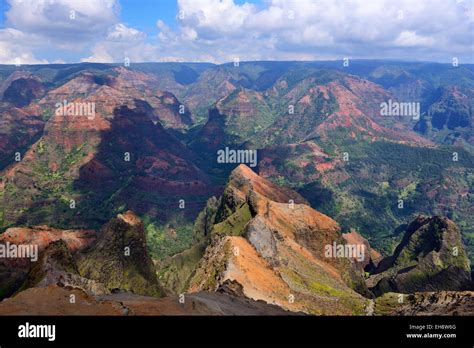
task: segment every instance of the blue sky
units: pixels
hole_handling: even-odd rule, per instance
[[[178,24],[177,18],[178,11],[177,0],[120,0],[121,8],[122,8],[121,13],[122,20],[128,25],[139,29],[145,32],[150,33],[157,32],[155,24],[158,18],[162,20],[172,28],[177,30]],[[259,6],[263,6],[263,1],[257,0],[234,0],[236,4],[241,5],[247,2]]]
[[[138,28],[143,31],[152,33],[157,31],[155,24],[158,18],[160,18],[174,29],[177,27],[176,14],[178,13],[178,9],[176,0],[159,0],[159,7],[156,0],[122,0],[120,3],[122,8],[121,15],[123,22],[132,27]]]
[[[0,26],[4,27],[4,14],[6,11],[8,7],[7,2],[3,0],[1,1],[0,2]]]
[[[350,59],[390,59],[435,61],[449,63],[455,57],[461,62],[474,62],[474,0],[336,0],[42,0],[0,0],[0,64],[62,63],[91,61],[100,62],[121,62],[128,58],[132,62],[161,61],[206,61],[218,63],[236,60],[293,60]]]

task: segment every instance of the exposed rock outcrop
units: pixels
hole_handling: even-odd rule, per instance
[[[113,219],[103,227],[97,243],[88,251],[78,256],[78,268],[81,276],[100,282],[110,289],[123,289],[138,294],[154,296],[162,296],[164,292],[158,282],[151,259],[148,253],[143,222],[131,210]]]
[[[214,293],[208,293],[204,292],[186,295],[183,303],[178,296],[174,296],[162,298],[143,296],[127,293],[117,293],[101,296],[94,296],[79,289],[70,289],[52,285],[42,288],[31,288],[21,292],[13,297],[0,302],[0,315],[99,315],[103,316],[166,315],[242,315],[246,316],[257,315],[286,315],[293,314],[275,306],[259,301],[254,301],[244,297],[240,297],[227,293],[218,292]],[[75,304],[70,302],[71,295],[75,295]]]
[[[43,96],[46,90],[43,84],[37,79],[29,77],[30,78],[20,78],[12,81],[9,87],[4,90],[3,95],[3,100],[12,104],[17,107],[23,107],[27,105],[32,101]]]
[[[362,272],[366,270],[370,271],[376,268],[379,262],[382,260],[383,256],[377,251],[370,246],[369,241],[355,231],[351,231],[342,235],[346,242],[351,245],[358,246],[364,246],[364,256],[361,261],[357,258],[352,258],[352,260],[356,265],[358,269]]]
[[[89,247],[96,241],[96,232],[93,230],[63,230],[46,226],[35,226],[30,228],[22,227],[14,227],[7,229],[4,233],[0,235],[0,243],[9,242],[13,244],[32,244],[37,245],[40,251],[44,250],[52,241],[63,240],[71,251],[75,252]]]
[[[211,230],[211,242],[190,283],[190,290],[194,292],[203,290],[216,291],[225,284],[239,284],[240,291],[247,297],[256,300],[262,300],[289,310],[321,314],[349,314],[362,313],[367,301],[352,288],[366,292],[362,278],[347,258],[330,258],[325,256],[325,246],[335,242],[344,244],[338,224],[330,218],[314,210],[295,192],[282,188],[260,177],[244,165],[240,165],[231,174]]]
[[[442,291],[438,292],[422,292],[408,295],[393,293],[387,293],[375,300],[374,315],[404,315],[415,316],[456,315],[474,315],[474,292],[470,291]]]
[[[95,231],[91,230],[62,230],[53,228],[46,226],[36,226],[31,228],[22,227],[10,228],[0,235],[0,244],[7,245],[19,245],[32,246],[36,248],[39,255],[47,248],[50,243],[62,240],[71,252],[76,252],[84,249],[90,246],[95,240]],[[0,299],[11,295],[17,291],[21,287],[25,287],[26,278],[31,268],[37,264],[40,260],[31,261],[31,258],[0,258]]]
[[[368,284],[372,291],[377,295],[387,292],[411,293],[421,291],[462,290],[469,288],[471,282],[470,265],[463,246],[459,230],[455,223],[446,218],[435,216],[431,217],[419,216],[409,225],[401,242],[395,250],[393,255],[383,259],[379,264],[373,275],[368,280]]]
[[[94,295],[103,295],[111,292],[103,285],[92,280],[84,278],[80,276],[75,262],[73,256],[68,248],[67,244],[62,240],[58,240],[50,243],[42,253],[39,259],[33,266],[29,272],[26,280],[22,287],[24,289],[32,287],[45,287],[51,285],[56,285],[64,287],[76,288]]]

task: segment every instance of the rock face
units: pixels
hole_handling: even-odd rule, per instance
[[[174,217],[174,212],[163,208],[180,199],[187,201],[186,218],[193,219],[205,204],[205,199],[212,192],[208,176],[195,165],[196,156],[162,126],[158,113],[164,108],[180,109],[176,100],[166,101],[172,96],[163,94],[153,96],[140,91],[150,90],[153,83],[151,78],[119,69],[118,76],[104,76],[88,72],[82,72],[72,79],[47,93],[40,101],[18,111],[14,108],[5,114],[6,125],[0,122],[0,134],[7,133],[5,138],[0,137],[0,153],[5,153],[5,165],[14,164],[1,176],[0,187],[4,193],[0,198],[0,228],[15,225],[57,224],[63,226],[82,228],[98,228],[114,216],[119,207],[125,205],[140,214],[145,214],[162,222]],[[57,112],[56,103],[65,101],[79,107],[74,115]],[[8,130],[21,122],[23,133],[29,131],[34,139]],[[15,162],[14,152],[22,150],[19,146],[29,146],[26,152],[21,151],[21,162]],[[64,209],[71,198],[77,203],[77,209]],[[181,127],[176,119],[169,116],[170,125]],[[90,115],[84,112],[92,110],[94,105],[94,113]],[[27,113],[21,118],[14,115]],[[14,143],[18,137],[20,144]]]
[[[13,107],[9,104],[4,104],[0,103],[0,113],[1,117],[0,124],[0,170],[9,165],[15,162],[15,152],[23,153],[24,149],[36,142],[41,135],[45,122],[42,116],[41,108],[33,104],[27,107],[19,108]],[[0,186],[3,186],[3,177],[0,180]]]
[[[5,90],[3,96],[3,100],[12,104],[17,107],[23,107],[27,105],[32,101],[44,95],[45,91],[45,88],[41,82],[36,79],[32,78],[20,78],[11,82],[10,86]]]
[[[426,114],[421,117],[420,121],[416,124],[415,129],[427,137],[444,144],[452,144],[460,146],[466,144],[474,145],[474,135],[472,131],[474,122],[473,111],[474,106],[473,102],[474,94],[474,89],[466,87],[460,88],[456,86],[448,86],[446,87],[441,87],[432,94],[433,102],[429,107]]]
[[[37,246],[40,256],[50,243],[57,241],[62,241],[71,252],[76,252],[84,249],[90,246],[95,240],[95,231],[89,230],[62,230],[51,228],[47,226],[37,226],[30,228],[10,228],[0,235],[0,244],[30,245]],[[28,259],[1,258],[0,261],[0,298],[9,296],[16,292],[21,286],[25,287],[24,283],[31,268],[40,261],[33,262]]]
[[[194,146],[210,151],[225,146],[239,145],[255,135],[261,130],[269,126],[275,121],[275,117],[261,92],[239,88],[226,96],[216,101],[215,108],[209,109],[209,117],[207,122],[198,134]]]
[[[360,245],[364,245],[364,256],[362,260],[360,260],[357,258],[351,258],[356,265],[361,272],[365,270],[370,271],[376,268],[378,264],[382,259],[382,255],[371,247],[367,239],[363,237],[355,231],[350,231],[352,232],[342,234],[348,245],[349,244],[355,246]]]
[[[51,285],[56,285],[64,287],[76,288],[95,295],[103,295],[111,292],[105,286],[94,281],[84,278],[80,276],[72,254],[67,245],[63,240],[57,240],[49,244],[43,252],[38,260],[29,271],[27,278],[22,287],[24,289],[32,287],[45,287]]]
[[[54,228],[47,226],[35,226],[30,228],[22,227],[13,227],[6,230],[0,237],[0,243],[9,242],[15,244],[32,244],[37,245],[40,251],[44,249],[52,242],[58,240],[63,240],[67,245],[69,249],[73,252],[84,249],[92,245],[96,239],[96,232],[93,230],[63,230]]]
[[[377,295],[390,291],[404,293],[410,293],[421,291],[461,290],[469,288],[471,280],[470,265],[465,252],[458,227],[449,219],[436,216],[431,217],[419,216],[408,226],[403,239],[395,250],[393,255],[382,260],[368,282],[370,288]]]
[[[360,314],[364,313],[365,299],[352,289],[365,290],[363,281],[348,259],[329,258],[325,256],[325,246],[335,242],[344,244],[338,225],[334,220],[310,208],[302,197],[290,190],[281,188],[260,177],[245,165],[241,165],[232,172],[210,231],[211,241],[190,283],[190,291],[215,291],[228,282],[238,283],[245,297],[277,305],[288,310],[322,314]]]
[[[443,291],[434,293],[433,292],[421,293],[417,293],[407,298],[408,304],[397,309],[394,314],[399,315],[467,315],[471,316],[474,315],[474,292],[470,291],[454,292],[456,291]]]
[[[189,111],[184,108],[184,107],[172,93],[168,92],[159,92],[147,98],[147,100],[153,108],[154,112],[152,118],[153,121],[162,123],[166,128],[183,129],[193,124],[192,116]]]
[[[152,261],[148,254],[143,223],[133,212],[127,210],[126,214],[120,214],[105,225],[97,239],[94,231],[67,230],[59,230],[44,226],[39,226],[32,228],[9,228],[0,238],[0,242],[20,245],[25,244],[37,246],[40,254],[38,260],[20,259],[1,259],[0,268],[1,293],[2,297],[10,296],[16,292],[35,287],[47,287],[51,285],[81,290],[92,295],[100,295],[109,294],[111,290],[118,289],[132,292],[143,295],[160,296],[164,293],[157,280]]]
[[[387,293],[375,300],[374,311],[374,315],[407,315],[411,316],[418,315],[423,316],[446,315],[466,315],[470,316],[474,315],[474,291],[441,291],[439,292],[425,292],[406,295],[391,293]]]
[[[146,245],[146,239],[143,222],[132,212],[128,210],[125,214],[120,214],[103,227],[97,243],[88,251],[78,256],[78,268],[81,276],[100,282],[110,289],[123,289],[138,294],[154,296],[162,296],[164,293],[158,282]]]

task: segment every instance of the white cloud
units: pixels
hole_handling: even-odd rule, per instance
[[[435,40],[431,37],[426,37],[418,35],[415,32],[411,31],[404,31],[399,34],[399,35],[394,42],[396,45],[408,47],[412,46],[423,46],[427,47],[432,46],[435,42]]]
[[[242,5],[235,4],[233,0],[178,0],[178,5],[182,15],[181,22],[184,28],[193,28],[202,35],[203,38],[215,38],[215,35],[231,34],[235,31],[241,29],[247,19],[256,12],[256,6],[246,3]]]
[[[132,64],[133,62],[154,61],[157,56],[157,46],[147,43],[146,38],[146,34],[136,29],[129,27],[122,23],[118,23],[109,30],[105,38],[92,47],[92,56],[80,60],[84,62],[98,62],[102,63],[123,62],[128,58]]]
[[[108,29],[118,21],[119,6],[117,0],[8,0],[9,8],[5,14],[6,22],[6,28],[0,30],[0,64],[7,64],[19,61],[23,64],[48,63],[46,59],[35,59],[35,55],[53,50],[60,54],[62,50],[79,52],[89,48],[94,41],[99,40],[108,33]],[[128,39],[134,32],[124,32]],[[100,52],[94,52],[95,56],[100,57]]]
[[[8,0],[11,7],[6,14],[7,27],[0,36],[0,64],[21,56],[24,61],[37,62],[36,56],[51,49],[61,58],[60,51],[77,52],[82,61],[121,62],[128,57],[132,62],[173,60],[222,62],[231,61],[236,57],[242,60],[294,60],[357,58],[398,58],[412,60],[427,60],[450,61],[454,55],[462,61],[473,61],[472,40],[474,29],[474,0],[346,0],[342,1],[326,0],[263,0],[262,4],[238,3],[233,0],[178,0],[177,28],[172,28],[158,18],[156,24],[157,34],[149,35],[120,21],[118,0]],[[14,34],[22,38],[15,47],[13,38]],[[162,4],[156,2],[157,18]],[[71,20],[71,11],[75,11],[75,17]]]
[[[358,0],[337,1],[331,0],[268,0],[263,7],[247,3],[238,5],[232,0],[177,0],[181,16],[179,31],[172,31],[163,23],[158,26],[161,33],[157,36],[164,47],[186,56],[191,59],[203,52],[211,53],[215,61],[228,61],[230,57],[239,56],[242,60],[261,59],[297,59],[304,57],[311,59],[338,58],[349,56],[356,58],[388,58],[449,60],[453,56],[463,56],[472,60],[473,0],[460,1],[456,0],[380,0],[376,1]],[[186,39],[192,41],[192,45],[185,43]]]
[[[87,62],[106,63],[110,63],[114,62],[114,58],[109,54],[107,48],[103,43],[98,44],[92,48],[92,56],[85,58],[81,59],[81,62]]]
[[[5,29],[0,29],[0,63],[5,64],[46,64],[48,61],[35,58],[33,52],[34,44],[38,38],[33,35],[27,35],[20,31],[12,28]]]
[[[106,32],[110,26],[118,22],[119,6],[117,0],[8,0],[10,8],[5,14],[7,26],[14,28],[27,33],[34,33],[42,36],[58,45],[62,45],[66,47],[78,45],[102,35]]]
[[[182,30],[182,35],[183,39],[188,40],[196,40],[198,37],[198,35],[196,30],[190,27],[183,27]]]
[[[145,39],[145,34],[133,28],[128,27],[121,23],[117,23],[113,28],[109,29],[106,39],[112,41],[137,41]]]

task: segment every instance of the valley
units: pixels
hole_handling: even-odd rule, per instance
[[[473,128],[474,65],[453,66],[437,64],[356,60],[346,67],[339,62],[245,62],[217,65],[205,63],[140,63],[125,67],[118,64],[84,63],[80,64],[0,66],[0,241],[39,246],[39,262],[1,257],[0,261],[0,313],[49,313],[34,301],[40,292],[59,302],[52,311],[68,315],[67,293],[74,292],[83,301],[97,305],[97,312],[90,312],[85,304],[84,313],[120,315],[171,313],[224,315],[237,313],[341,315],[395,315],[441,313],[436,304],[425,302],[425,295],[456,308],[459,314],[473,314],[471,265],[474,260],[474,145]],[[362,254],[339,256],[324,254],[326,245],[363,246]],[[406,116],[392,110],[394,105],[415,105]],[[185,301],[182,308],[179,299],[182,294],[194,304]],[[407,302],[398,302],[398,295],[406,295]],[[32,303],[30,312],[21,303]]]

